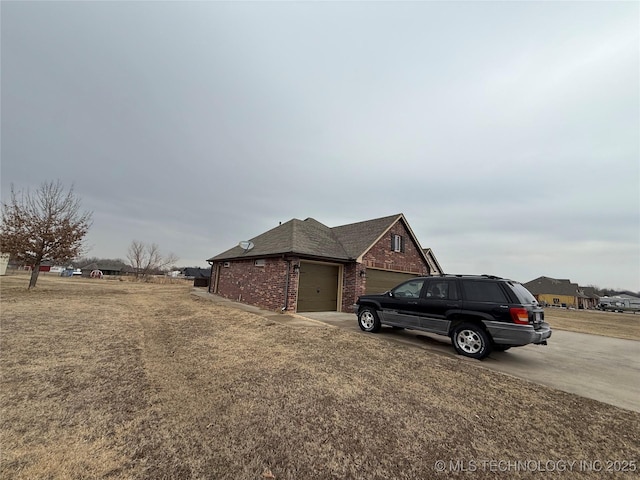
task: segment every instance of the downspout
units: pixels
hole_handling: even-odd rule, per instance
[[[283,312],[287,310],[288,308],[288,295],[290,278],[291,260],[286,260],[287,264],[287,268],[285,282],[284,301],[284,305],[281,310]]]
[[[212,293],[213,275],[214,275],[213,262],[208,260],[207,261],[207,262],[210,266],[211,271],[210,274],[209,284],[208,289],[208,293],[210,294]]]

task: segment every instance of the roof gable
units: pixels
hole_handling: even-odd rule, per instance
[[[357,258],[361,256],[377,242],[403,215],[397,214],[391,216],[345,225],[333,228],[334,233],[350,256],[352,258]]]
[[[429,269],[432,271],[430,272],[432,275],[437,274],[441,274],[439,275],[445,274],[443,270],[432,251],[431,248],[424,248],[423,252],[428,261]]]

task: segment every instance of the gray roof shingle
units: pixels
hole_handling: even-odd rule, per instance
[[[569,281],[568,279],[556,279],[542,276],[523,285],[533,294],[552,294],[572,296],[578,296],[578,285]]]
[[[366,221],[336,227],[332,229],[335,234],[351,258],[357,258],[373,245],[383,233],[384,233],[397,221],[401,218],[401,214],[394,215]]]
[[[236,246],[209,259],[208,261],[215,261],[254,257],[269,256],[281,254],[294,254],[338,260],[351,260],[357,258],[373,245],[378,238],[400,218],[402,214],[331,228],[312,218],[308,218],[304,220],[293,219],[251,239],[254,247],[247,251],[240,246]]]

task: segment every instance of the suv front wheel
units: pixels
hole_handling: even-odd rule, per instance
[[[362,307],[358,314],[358,322],[360,327],[363,331],[370,332],[374,333],[379,331],[381,327],[381,324],[376,311],[371,307]]]
[[[474,324],[468,323],[463,323],[455,328],[451,336],[453,345],[458,353],[471,358],[482,359],[489,355],[491,351],[491,342],[486,332],[480,327]]]

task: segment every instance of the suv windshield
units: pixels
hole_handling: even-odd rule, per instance
[[[417,279],[405,283],[399,286],[392,290],[393,296],[401,298],[403,297],[408,298],[419,298],[422,287],[425,280],[423,279]]]
[[[521,304],[528,304],[537,305],[538,303],[534,296],[521,284],[517,283],[509,283],[513,288],[513,290]]]

